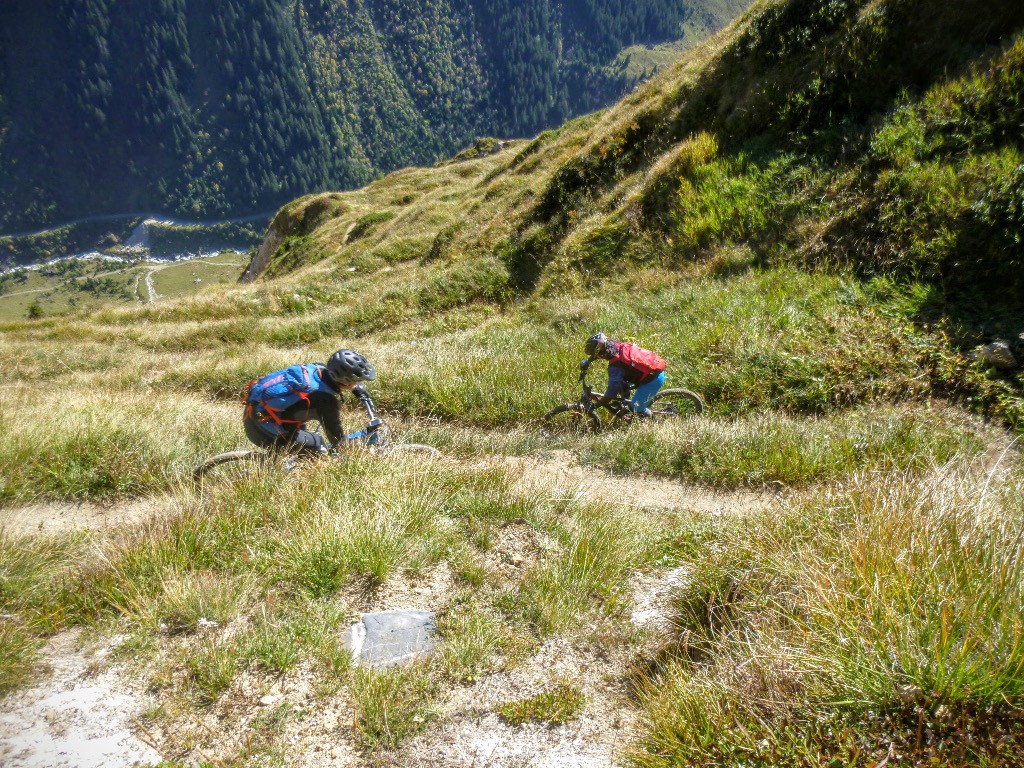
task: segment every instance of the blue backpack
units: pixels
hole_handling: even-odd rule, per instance
[[[292,429],[300,427],[306,420],[285,419],[282,415],[284,411],[301,401],[305,401],[307,414],[311,409],[310,393],[321,390],[335,392],[320,377],[320,366],[313,364],[297,364],[282,370],[267,374],[250,382],[246,394],[246,418],[251,418],[259,422],[270,422],[284,429]]]

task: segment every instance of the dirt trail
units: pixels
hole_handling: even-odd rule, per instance
[[[516,475],[519,488],[527,493],[538,486],[557,493],[637,508],[681,510],[701,514],[746,514],[762,510],[777,502],[777,497],[769,494],[744,491],[722,492],[655,477],[614,475],[603,470],[580,465],[570,451],[555,451],[543,457],[492,457],[476,462],[482,466],[498,464],[507,467]],[[17,535],[54,534],[86,529],[101,530],[120,525],[138,523],[154,516],[169,514],[173,508],[173,501],[166,497],[132,499],[109,505],[87,502],[49,502],[0,509],[0,529]]]
[[[770,494],[745,491],[716,491],[667,479],[639,475],[619,476],[597,468],[582,466],[570,451],[555,451],[544,457],[517,457],[497,460],[508,464],[519,475],[518,482],[525,489],[535,486],[541,486],[579,498],[586,498],[634,508],[671,509],[707,514],[745,514],[765,509],[778,499]]]
[[[50,535],[79,530],[104,530],[118,525],[139,523],[154,516],[170,513],[172,501],[164,497],[145,497],[107,505],[85,502],[50,502],[0,509],[0,530],[17,535],[30,535],[39,534]]]
[[[153,281],[153,276],[156,271],[159,271],[165,267],[156,267],[148,270],[145,277],[145,282],[148,298],[148,302],[151,304],[155,303],[158,296]]]

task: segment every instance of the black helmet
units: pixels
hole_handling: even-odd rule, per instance
[[[363,381],[372,381],[376,379],[376,373],[374,368],[364,356],[350,349],[340,349],[331,356],[326,365],[326,369],[329,376],[336,384],[344,385],[352,384]]]
[[[604,346],[608,340],[604,333],[600,332],[588,338],[585,344],[585,351],[589,356],[593,357],[600,351],[602,351]]]

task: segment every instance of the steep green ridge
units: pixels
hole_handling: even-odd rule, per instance
[[[655,0],[555,2],[548,0],[436,0],[413,4],[384,0],[198,0],[146,0],[127,9],[114,0],[10,0],[0,12],[0,227],[9,233],[93,213],[159,210],[199,219],[265,210],[306,191],[359,185],[404,164],[431,162],[485,134],[524,135],[610,102],[636,81],[606,66],[626,46],[677,39],[692,28],[717,29],[743,7],[743,0],[720,0],[706,5]]]
[[[1024,43],[1019,36],[1024,10],[1016,3],[851,2],[772,2],[608,111],[575,121],[517,148],[462,192],[451,190],[445,206],[436,194],[419,194],[441,184],[441,171],[407,171],[352,194],[335,196],[328,211],[319,197],[286,205],[275,226],[288,237],[267,272],[276,277],[318,260],[317,273],[296,272],[293,280],[310,281],[339,264],[358,263],[401,245],[402,260],[421,258],[425,264],[481,264],[493,275],[481,299],[598,290],[602,282],[639,268],[680,269],[740,246],[747,252],[737,269],[785,265],[850,270],[888,310],[936,333],[937,349],[917,352],[942,389],[981,398],[992,408],[1020,424],[1019,382],[1013,375],[989,377],[940,349],[965,350],[1002,336],[1013,344],[1024,329],[1021,216],[1024,205]],[[351,225],[386,213],[394,219],[358,239],[344,237]]]

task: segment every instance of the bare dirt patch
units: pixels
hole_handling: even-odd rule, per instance
[[[80,631],[74,630],[55,637],[46,647],[44,657],[52,671],[36,685],[11,694],[0,701],[0,763],[7,768],[117,768],[160,763],[161,755],[137,735],[137,718],[151,704],[149,697],[106,661],[115,644],[107,643],[96,648],[82,647]]]
[[[537,485],[578,498],[589,498],[632,508],[669,509],[712,515],[743,515],[763,510],[776,502],[776,497],[770,494],[743,491],[721,492],[660,478],[640,475],[618,476],[601,469],[581,465],[573,454],[567,451],[554,451],[543,457],[511,457],[498,460],[506,463],[517,474],[520,486],[527,489]]]
[[[573,766],[610,766],[633,732],[632,711],[624,699],[628,693],[625,676],[631,653],[627,646],[603,643],[595,636],[592,642],[575,643],[566,638],[554,638],[544,643],[528,660],[513,669],[487,676],[474,685],[453,690],[438,721],[389,760],[395,765],[460,767],[491,766],[506,768],[569,768]],[[533,722],[515,726],[503,720],[496,710],[502,703],[523,699],[552,688],[559,683],[568,683],[582,690],[587,700],[583,713],[573,721],[559,726]]]
[[[162,750],[178,761],[188,764],[200,763],[257,765],[266,764],[314,768],[344,768],[366,765],[362,755],[354,745],[351,734],[354,712],[344,693],[323,697],[317,691],[319,681],[317,673],[307,662],[287,674],[274,676],[248,669],[238,674],[231,687],[213,707],[201,709],[181,709],[177,716],[154,729]]]
[[[51,502],[0,509],[0,528],[14,535],[52,535],[78,530],[103,530],[118,526],[139,523],[157,515],[166,514],[172,506],[169,498],[139,498],[112,504],[102,504],[86,502]]]

